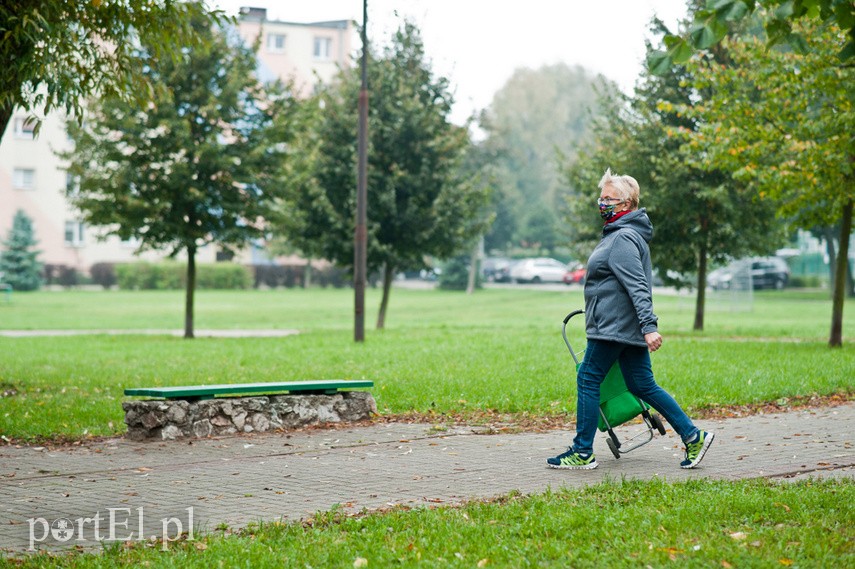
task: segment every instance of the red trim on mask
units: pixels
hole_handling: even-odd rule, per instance
[[[604,225],[613,222],[627,214],[631,213],[631,210],[625,210],[614,215],[609,219],[604,222]]]

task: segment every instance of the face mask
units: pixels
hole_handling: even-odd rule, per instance
[[[598,199],[598,203],[600,214],[603,220],[607,221],[616,215],[615,210],[616,206],[624,202],[623,201],[611,202]]]
[[[600,214],[601,218],[606,221],[610,220],[615,214],[614,210],[616,206],[612,204],[608,205],[599,205]]]

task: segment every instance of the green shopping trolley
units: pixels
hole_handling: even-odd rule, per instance
[[[618,363],[616,361],[607,374],[600,388],[598,430],[608,433],[607,444],[612,453],[616,458],[650,442],[654,436],[654,430],[663,435],[667,433],[660,417],[652,412],[650,407],[643,401],[631,393],[628,389]],[[616,435],[614,428],[630,421],[640,415],[647,428],[623,441]],[[575,363],[577,372],[581,363],[580,358],[584,353],[584,349],[577,353],[573,350],[567,336],[567,324],[575,316],[584,314],[584,310],[577,310],[564,317],[562,332],[563,339]]]

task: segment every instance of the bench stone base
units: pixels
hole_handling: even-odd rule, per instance
[[[122,402],[128,428],[127,437],[133,440],[145,440],[152,439],[167,440],[188,437],[201,438],[239,433],[260,432],[276,429],[291,429],[313,424],[357,421],[367,419],[376,413],[376,404],[370,392],[346,391],[330,395],[313,394],[223,398],[194,401],[178,400],[143,400]]]

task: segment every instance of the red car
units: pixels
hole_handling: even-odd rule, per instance
[[[569,270],[565,273],[563,278],[563,282],[568,285],[573,284],[584,284],[586,275],[586,271],[585,267],[578,263],[573,269]]]

